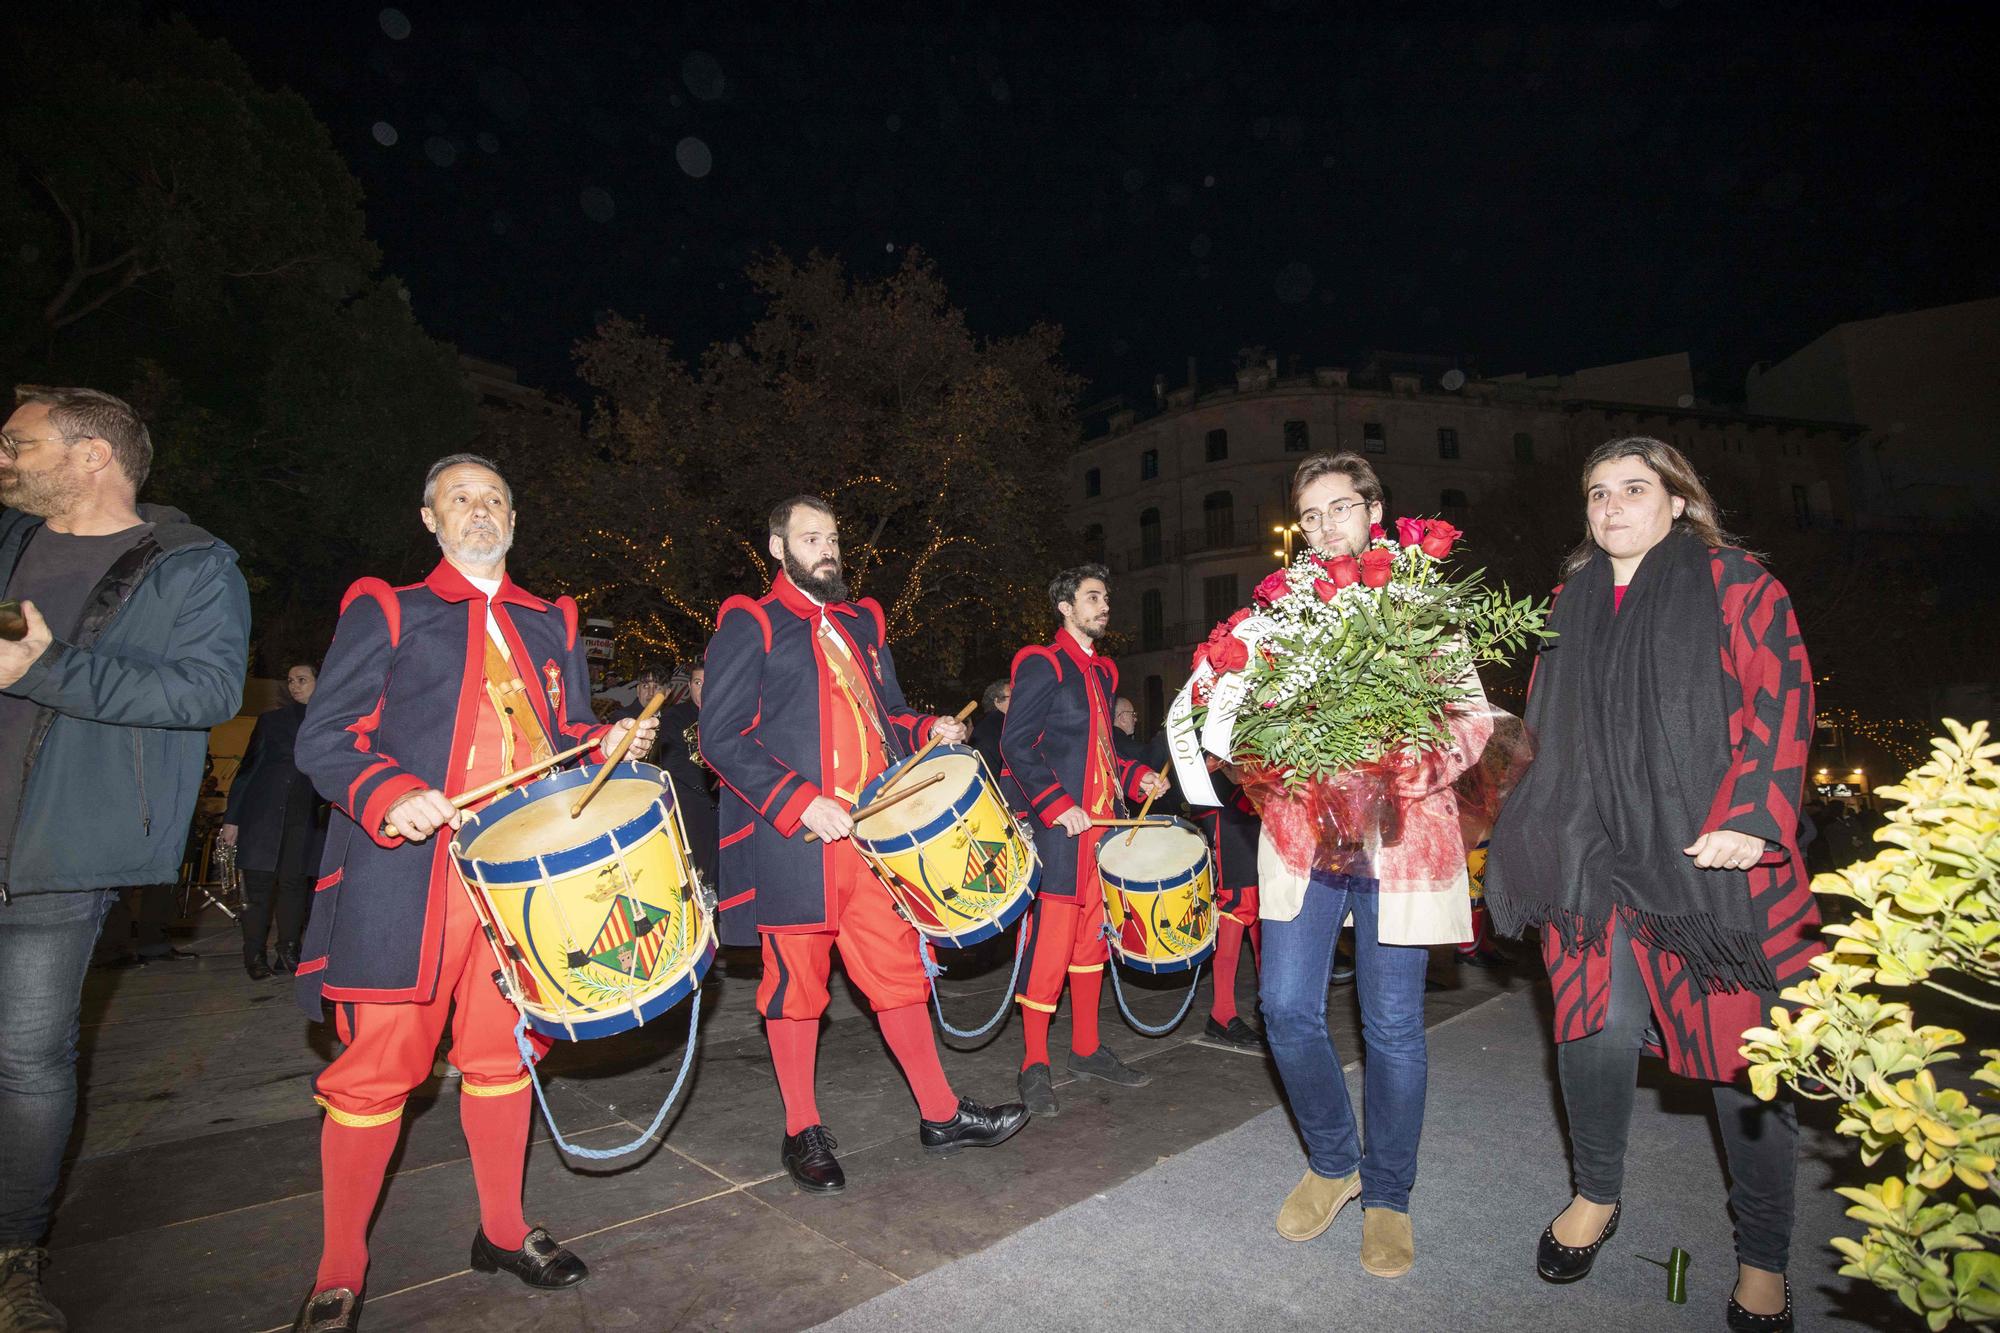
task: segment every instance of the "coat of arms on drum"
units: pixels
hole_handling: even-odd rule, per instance
[[[604,987],[651,980],[661,957],[679,944],[670,938],[672,912],[621,894],[614,899],[605,919],[588,949],[569,954],[570,968],[578,981]]]

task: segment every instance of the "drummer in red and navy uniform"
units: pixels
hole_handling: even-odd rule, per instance
[[[1047,1036],[1066,981],[1071,992],[1072,1032],[1067,1069],[1078,1076],[1130,1087],[1144,1086],[1152,1076],[1126,1065],[1098,1039],[1098,1013],[1108,949],[1102,930],[1106,921],[1095,851],[1105,831],[1091,821],[1124,814],[1124,801],[1167,792],[1166,777],[1116,752],[1111,701],[1116,696],[1117,666],[1095,650],[1109,623],[1108,570],[1094,563],[1063,571],[1050,585],[1049,599],[1062,624],[1051,644],[1024,647],[1013,660],[1011,700],[1000,745],[1020,805],[1030,812],[1042,868],[1041,886],[1025,924],[1024,981],[1017,995],[1024,1019],[1025,1051],[1018,1082],[1022,1100],[1034,1115],[1056,1115]]]
[[[816,1047],[835,945],[848,975],[866,996],[919,1105],[921,1147],[938,1154],[1000,1143],[1021,1128],[1028,1115],[1019,1103],[987,1107],[954,1094],[941,1066],[927,1006],[930,993],[917,934],[854,847],[852,810],[864,786],[933,736],[953,745],[966,739],[962,722],[918,714],[906,705],[885,638],[884,614],[873,599],[850,601],[842,574],[836,516],[822,499],[801,495],[777,505],[769,520],[769,553],[781,567],[763,598],[733,597],[723,604],[708,652],[700,723],[703,757],[722,780],[719,816],[721,934],[726,944],[762,943],[763,975],[758,994],[786,1116],[781,1160],[797,1186],[811,1193],[837,1193],[846,1182],[814,1095]]]
[[[1197,809],[1197,821],[1209,839],[1214,868],[1218,925],[1215,957],[1212,972],[1213,997],[1204,1033],[1207,1039],[1245,1050],[1263,1050],[1266,1044],[1262,1033],[1239,1015],[1236,1002],[1236,976],[1246,939],[1252,948],[1253,966],[1261,945],[1257,914],[1258,900],[1257,850],[1262,822],[1249,798],[1211,758],[1212,776],[1220,806]]]
[[[470,1244],[473,1269],[509,1272],[531,1287],[567,1287],[588,1276],[582,1260],[522,1216],[522,1190],[531,1105],[530,1076],[513,1038],[517,1013],[494,983],[495,964],[449,852],[447,831],[464,819],[450,799],[581,742],[596,741],[599,759],[634,723],[600,727],[591,711],[589,679],[574,602],[533,597],[505,575],[515,524],[512,490],[488,460],[461,453],[438,461],[425,481],[421,514],[445,556],[424,582],[399,588],[369,577],[349,588],[320,681],[299,731],[294,762],[335,808],[297,976],[299,1001],[314,1020],[330,1005],[343,1050],[313,1082],[325,1114],[321,1147],[324,1237],[317,1275],[294,1328],[311,1333],[354,1329],[368,1264],[367,1237],[409,1093],[429,1076],[449,1016],[451,1058],[461,1072],[459,1111],[480,1204],[480,1226]],[[650,719],[634,739],[631,756],[643,756],[657,727]]]

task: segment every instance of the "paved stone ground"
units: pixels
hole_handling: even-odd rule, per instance
[[[395,1329],[803,1329],[1007,1236],[1243,1122],[1281,1101],[1269,1061],[1198,1040],[1209,987],[1177,1033],[1149,1041],[1126,1028],[1106,988],[1105,1040],[1156,1075],[1151,1087],[1131,1091],[1067,1084],[1057,1075],[1062,1112],[998,1148],[934,1160],[917,1149],[915,1105],[857,994],[837,981],[819,1052],[819,1100],[851,1183],[843,1196],[811,1199],[793,1189],[777,1162],[783,1116],[754,1004],[756,955],[729,952],[707,985],[692,1087],[657,1142],[618,1163],[566,1163],[537,1119],[527,1171],[527,1213],[587,1258],[593,1279],[574,1291],[540,1294],[466,1268],[478,1208],[448,1081],[419,1090],[374,1229],[364,1327],[371,1333]],[[212,911],[180,943],[201,957],[129,971],[92,971],[85,991],[82,1043],[82,1109],[52,1243],[51,1288],[79,1331],[133,1327],[210,1332],[286,1328],[310,1280],[318,1249],[318,1118],[308,1081],[331,1055],[330,1032],[298,1014],[286,980],[252,983],[242,971],[233,927]],[[549,1099],[566,1137],[597,1148],[630,1141],[650,1119],[681,1063],[685,1007],[640,1031],[558,1050],[547,1063]],[[1011,1099],[1022,1038],[1015,1020],[975,1051],[946,1050],[945,1066],[960,1094],[990,1101]],[[1008,978],[1005,947],[953,958],[940,992],[957,1026],[974,1027],[998,1006]],[[1441,950],[1426,1015],[1433,1024],[1534,979],[1535,964],[1510,977],[1456,967]],[[1343,1057],[1360,1053],[1352,989],[1335,991],[1331,1017]],[[1180,990],[1130,983],[1133,1007],[1154,1024],[1171,1015]],[[1239,1002],[1251,1013],[1255,982],[1246,959]],[[1058,1018],[1052,1048],[1067,1045],[1067,1017]]]

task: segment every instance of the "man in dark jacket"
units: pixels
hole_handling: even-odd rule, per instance
[[[1004,800],[1013,800],[1011,785],[1001,781],[1005,766],[1000,747],[1000,740],[1011,699],[1011,680],[999,679],[989,684],[981,696],[981,710],[972,729],[973,743],[985,761],[994,781],[1001,786]]]
[[[237,866],[244,880],[243,955],[245,967],[253,981],[296,970],[312,880],[317,873],[324,838],[323,805],[309,780],[294,764],[294,748],[300,725],[317,683],[317,669],[307,662],[290,665],[284,682],[291,701],[262,715],[254,726],[242,763],[230,788],[218,845],[236,847]],[[275,969],[265,958],[265,947],[275,905],[277,936]]]
[[[232,550],[177,511],[135,503],[153,455],[148,431],[128,403],[91,389],[23,387],[0,436],[0,577],[21,618],[0,628],[0,1304],[21,1328],[61,1329],[63,1318],[42,1292],[42,1242],[75,1109],[75,1049],[82,981],[97,934],[119,887],[176,880],[200,784],[207,729],[232,717],[240,703],[249,625],[248,593]]]

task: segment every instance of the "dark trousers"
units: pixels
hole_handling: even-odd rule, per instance
[[[244,886],[244,908],[242,917],[243,955],[246,963],[264,956],[266,939],[271,927],[275,907],[277,950],[296,960],[306,918],[312,882],[305,876],[280,876],[276,872],[245,869],[241,872]]]
[[[1557,1045],[1559,1075],[1569,1121],[1576,1191],[1591,1203],[1614,1204],[1621,1196],[1626,1148],[1635,1099],[1638,1062],[1654,1019],[1648,991],[1621,925],[1611,943],[1612,983],[1604,1028],[1594,1034]],[[1786,1091],[1771,1103],[1760,1101],[1744,1085],[1714,1084],[1711,1091],[1728,1166],[1739,1263],[1778,1274],[1786,1271],[1794,1217],[1794,1191],[1798,1133],[1795,1107]],[[1765,997],[1766,1010],[1776,997]]]
[[[166,958],[172,947],[165,934],[175,912],[177,885],[159,884],[111,891],[115,898],[103,926],[103,938],[109,955],[132,953],[144,959]]]

